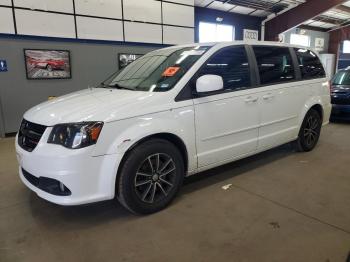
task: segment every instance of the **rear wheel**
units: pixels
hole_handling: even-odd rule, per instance
[[[300,130],[298,140],[296,141],[297,149],[298,151],[303,152],[308,152],[313,150],[317,144],[320,136],[322,124],[322,120],[320,114],[314,109],[310,109],[310,110],[306,115]]]
[[[52,66],[48,64],[46,67],[46,68],[50,73],[53,69]]]
[[[182,183],[184,175],[184,163],[181,155],[178,149],[171,143],[165,140],[159,139],[152,139],[136,147],[128,154],[121,170],[117,185],[118,197],[121,204],[134,213],[139,214],[146,214],[156,212],[166,207],[175,197]]]

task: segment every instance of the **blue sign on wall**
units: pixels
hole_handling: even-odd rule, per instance
[[[7,63],[6,60],[0,60],[0,72],[7,72],[8,71],[7,67]]]

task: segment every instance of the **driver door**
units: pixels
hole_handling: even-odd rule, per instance
[[[233,46],[223,49],[214,54],[205,64],[200,71],[198,77],[209,74],[214,75],[218,75],[223,78],[224,86],[223,90],[210,93],[198,94],[194,100],[198,167],[200,168],[225,162],[253,152],[257,150],[258,140],[259,118],[259,94],[257,94],[257,89],[252,89],[251,73],[252,72],[245,46]]]

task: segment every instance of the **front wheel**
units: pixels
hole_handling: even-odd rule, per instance
[[[314,109],[310,109],[310,110],[306,115],[303,122],[299,133],[298,140],[296,141],[297,149],[298,151],[303,152],[308,152],[313,150],[317,144],[320,136],[322,124],[322,120],[320,114]]]
[[[159,139],[152,139],[138,146],[129,152],[120,172],[117,184],[117,194],[119,202],[125,207],[134,213],[139,214],[147,214],[156,212],[166,207],[175,197],[182,183],[184,175],[184,162],[181,154],[177,148],[171,143],[165,140]]]

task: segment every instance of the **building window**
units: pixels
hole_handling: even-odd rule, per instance
[[[310,37],[308,35],[292,34],[291,33],[290,43],[293,44],[301,46],[310,47]]]
[[[212,23],[200,22],[199,25],[199,41],[200,43],[207,42],[218,42],[233,41],[234,39],[234,27],[230,25],[218,24]]]
[[[343,42],[343,53],[349,54],[350,52],[350,41],[347,40]]]

